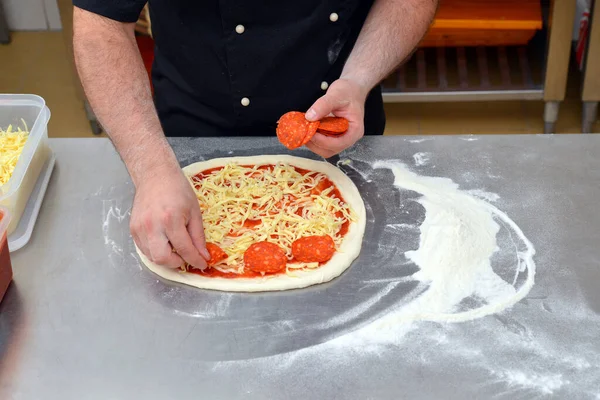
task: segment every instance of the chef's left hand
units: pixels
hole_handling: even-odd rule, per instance
[[[318,120],[331,114],[340,117],[346,118],[349,122],[349,128],[346,133],[337,137],[330,137],[317,133],[306,146],[315,153],[327,158],[339,153],[351,146],[364,136],[364,106],[368,90],[353,81],[348,79],[340,78],[331,84],[325,95],[318,99],[306,113],[306,118],[311,121]]]

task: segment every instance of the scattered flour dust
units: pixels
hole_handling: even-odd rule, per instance
[[[466,191],[466,192],[472,195],[480,198],[490,202],[494,202],[498,201],[500,198],[499,194],[489,192],[479,189],[473,189]]]
[[[115,200],[103,200],[102,202],[103,212],[102,210],[103,216],[102,229],[104,241],[104,244],[108,247],[115,253],[122,253],[123,251],[122,245],[118,243],[113,238],[111,234],[114,229],[113,224],[119,225],[130,215],[130,209],[122,211]]]
[[[416,166],[424,166],[428,164],[429,163],[431,154],[426,152],[418,152],[413,155],[414,161]]]
[[[141,265],[137,262],[137,256],[124,247],[131,239],[129,233],[129,217],[131,213],[131,207],[121,204],[121,202],[115,199],[102,199],[102,233],[105,247],[107,251],[109,259],[114,266],[122,266],[126,261],[133,260],[140,270],[142,269]]]
[[[494,373],[492,377],[497,378],[497,383],[506,383],[510,387],[517,387],[523,389],[529,389],[538,391],[543,394],[548,395],[553,394],[555,390],[560,389],[566,383],[560,374],[545,375],[539,374],[529,374],[521,370],[508,370]]]
[[[433,138],[429,137],[421,137],[423,138],[406,139],[404,140],[410,143],[412,143],[416,144],[431,140],[433,140]]]

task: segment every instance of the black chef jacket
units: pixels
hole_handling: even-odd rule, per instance
[[[277,120],[285,112],[294,110],[305,111],[325,92],[326,87],[340,76],[344,63],[351,51],[374,0],[149,0],[155,47],[155,60],[152,73],[156,107],[166,136],[265,136],[274,134]],[[75,6],[121,22],[136,22],[147,0],[72,0]],[[385,119],[380,87],[376,87],[369,95],[365,107],[365,134],[383,134]]]

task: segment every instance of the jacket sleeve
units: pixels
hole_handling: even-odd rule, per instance
[[[147,0],[73,0],[73,5],[77,7],[119,22],[128,23],[132,23],[137,21],[142,10],[147,2]]]

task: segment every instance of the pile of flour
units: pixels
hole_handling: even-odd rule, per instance
[[[535,266],[533,259],[536,250],[520,229],[507,215],[486,201],[460,190],[457,184],[448,179],[423,176],[413,173],[402,164],[393,162],[376,162],[373,168],[388,168],[395,176],[394,185],[401,189],[415,191],[423,196],[418,200],[426,210],[425,219],[420,227],[420,244],[418,250],[407,252],[406,256],[418,266],[420,270],[412,276],[428,286],[422,294],[399,310],[391,318],[396,321],[428,320],[433,321],[464,321],[499,312],[524,298],[534,284]],[[517,289],[514,282],[507,282],[492,269],[491,260],[498,247],[496,236],[500,228],[496,220],[500,221],[511,230],[525,246],[525,250],[517,254],[518,264],[513,266],[516,273],[525,273],[526,279]],[[466,300],[470,300],[468,307],[460,304]]]

